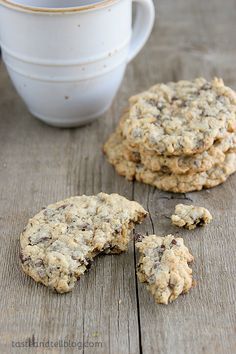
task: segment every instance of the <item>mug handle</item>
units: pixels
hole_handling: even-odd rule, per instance
[[[128,62],[134,59],[134,58],[140,51],[143,47],[147,41],[151,33],[154,24],[155,16],[155,8],[152,0],[132,0],[132,2],[136,2],[138,6],[137,5],[137,10],[136,17],[133,28],[133,32],[130,47],[128,58]]]

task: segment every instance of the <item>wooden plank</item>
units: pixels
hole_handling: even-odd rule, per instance
[[[181,195],[161,192],[153,188],[136,183],[134,190],[134,199],[139,201],[150,211],[151,223],[140,227],[141,231],[163,235],[174,233],[182,236],[195,257],[195,262],[193,266],[194,275],[198,285],[186,296],[181,297],[175,302],[167,307],[155,304],[143,285],[138,284],[142,350],[143,354],[156,353],[174,353],[178,354],[189,353],[234,353],[236,349],[235,329],[236,319],[235,296],[236,292],[235,283],[232,278],[236,271],[235,260],[235,225],[236,219],[235,202],[236,176],[232,176],[224,185],[211,190]],[[219,1],[211,0],[207,1],[179,0],[174,2],[166,1],[159,3],[159,25],[156,29],[149,44],[148,48],[138,60],[138,66],[141,73],[143,67],[143,76],[148,83],[160,81],[187,79],[200,75],[210,78],[215,75],[222,76],[229,85],[236,88],[235,60],[234,31],[234,21],[232,13],[235,9],[236,1],[227,1],[224,5]],[[183,232],[172,226],[168,218],[174,210],[175,205],[181,202],[191,203],[191,199],[196,204],[205,206],[211,210],[214,216],[214,222],[204,229]]]
[[[0,78],[1,106],[0,129],[0,201],[0,227],[2,231],[2,242],[0,250],[1,263],[0,274],[1,283],[0,296],[0,344],[1,352],[11,353],[11,341],[23,341],[34,336],[36,340],[55,340],[62,339],[89,342],[94,345],[102,343],[102,347],[84,348],[84,353],[108,353],[117,348],[123,352],[135,354],[139,352],[137,309],[133,246],[131,245],[128,255],[100,257],[95,263],[92,270],[82,278],[72,293],[64,296],[54,294],[44,287],[36,284],[28,277],[21,272],[18,260],[19,246],[19,234],[30,217],[47,204],[71,195],[88,194],[96,194],[102,190],[108,192],[117,192],[132,198],[132,183],[124,183],[123,179],[117,177],[113,169],[105,160],[101,151],[102,144],[114,125],[114,118],[118,119],[120,107],[124,106],[124,99],[129,95],[125,84],[111,111],[101,120],[83,128],[70,130],[51,128],[32,118],[28,113],[10,84],[4,68],[1,67]],[[26,353],[24,348],[15,352]],[[47,352],[47,348],[41,352]],[[60,351],[54,349],[55,353]]]

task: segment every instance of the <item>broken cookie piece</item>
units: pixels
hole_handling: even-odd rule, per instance
[[[110,194],[100,193],[95,196],[78,196],[67,199],[48,206],[31,219],[20,237],[21,249],[20,257],[22,265],[23,271],[35,280],[55,290],[59,293],[63,293],[71,291],[79,277],[89,268],[92,261],[96,255],[103,253],[108,253],[117,254],[126,250],[128,245],[130,233],[136,223],[141,222],[147,214],[143,207],[134,201],[130,201],[123,197],[117,194]]]
[[[180,294],[187,293],[193,285],[192,270],[188,265],[194,259],[185,245],[182,238],[176,238],[172,235],[162,237],[154,235],[145,236],[141,242],[137,242],[136,246],[141,254],[137,269],[137,273],[138,277],[141,282],[147,283],[147,288],[154,297],[156,302],[162,304],[168,304],[177,298]]]
[[[212,216],[209,211],[205,208],[192,205],[177,204],[175,208],[175,213],[171,218],[173,224],[179,227],[182,227],[190,230],[194,229],[199,226],[203,226],[206,224],[210,223],[212,220]]]

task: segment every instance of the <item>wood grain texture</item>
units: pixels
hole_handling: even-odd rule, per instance
[[[190,79],[200,75],[210,78],[215,75],[222,76],[227,84],[236,89],[235,47],[235,0],[222,1],[218,0],[167,0],[158,2],[157,20],[152,36],[144,50],[128,67],[124,81],[111,109],[101,120],[80,129],[58,129],[47,126],[31,117],[10,83],[4,67],[0,66],[0,224],[1,236],[0,259],[0,353],[7,353],[62,353],[69,352],[125,354],[182,354],[219,353],[232,354],[236,352],[235,246],[236,206],[235,198],[236,176],[232,176],[225,184],[214,189],[185,195],[161,192],[148,186],[129,182],[118,176],[106,161],[101,151],[102,144],[113,130],[130,95],[143,90],[157,82],[182,79]],[[19,246],[19,235],[29,218],[45,205],[71,195],[82,194],[95,194],[101,191],[116,192],[142,203],[150,212],[150,217],[138,230],[158,234],[177,233],[182,236],[195,257],[194,276],[198,284],[187,296],[183,296],[169,306],[156,305],[142,284],[138,283],[135,274],[135,265],[138,259],[132,242],[127,255],[98,257],[90,272],[81,278],[73,292],[63,296],[52,293],[44,287],[36,284],[21,272],[18,260]],[[214,217],[213,223],[203,229],[184,232],[171,226],[168,218],[178,202],[191,202],[208,207]],[[12,348],[12,341],[24,341],[28,339],[46,341],[66,340],[89,343],[99,347],[38,349]]]

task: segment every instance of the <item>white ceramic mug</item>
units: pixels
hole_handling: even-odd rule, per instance
[[[4,61],[10,76],[18,92],[32,114],[47,123],[55,126],[68,127],[81,125],[93,120],[102,115],[110,106],[123,78],[127,63],[134,58],[144,45],[150,34],[154,22],[155,12],[152,0],[89,0],[85,1],[77,0],[0,0],[0,42]],[[137,15],[132,29],[132,1],[137,3]]]

